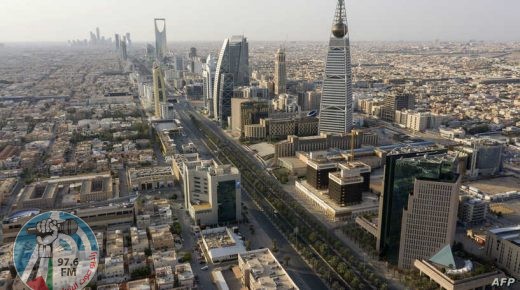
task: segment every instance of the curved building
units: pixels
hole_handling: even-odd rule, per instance
[[[203,92],[204,102],[210,116],[212,116],[214,112],[212,98],[213,100],[213,88],[215,77],[216,65],[216,61],[211,54],[207,56],[206,62],[203,66]]]
[[[349,38],[345,7],[344,0],[338,0],[331,32],[325,70],[320,108],[319,133],[342,133],[349,132],[352,127],[352,77]]]
[[[154,20],[155,36],[156,46],[155,44],[156,55],[156,59],[160,61],[162,61],[167,52],[166,28],[165,18],[155,18]],[[159,26],[163,26],[161,30]]]
[[[231,74],[235,86],[249,86],[249,69],[248,46],[247,38],[240,36],[233,36],[230,38],[226,38],[220,51],[215,74],[215,78],[213,90],[213,117],[223,122],[227,122],[227,116],[222,116],[220,109],[222,105],[223,100],[221,100],[220,96],[222,80],[224,74]],[[224,100],[224,108],[228,103],[230,108],[230,101]],[[228,75],[228,80],[231,79]]]

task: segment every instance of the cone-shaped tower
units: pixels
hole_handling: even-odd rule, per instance
[[[331,34],[327,56],[320,109],[319,129],[320,133],[342,133],[349,132],[352,127],[352,76],[349,37],[344,0],[338,0],[338,1],[331,30]]]

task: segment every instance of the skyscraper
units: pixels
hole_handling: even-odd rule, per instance
[[[167,52],[166,28],[165,18],[155,18],[154,20],[155,34],[155,39],[156,43],[155,47],[156,51],[156,59],[160,61],[162,61],[164,57]]]
[[[415,106],[415,97],[410,94],[393,94],[391,95],[385,96],[384,105],[382,111],[382,119],[391,122],[395,122],[395,111],[405,109],[413,109]]]
[[[287,77],[286,72],[286,64],[285,59],[286,61],[285,49],[278,49],[278,50],[275,56],[275,72],[274,76],[275,88],[275,95],[283,94],[286,93],[286,81]]]
[[[401,226],[403,211],[407,205],[409,195],[413,190],[415,178],[429,178],[434,179],[453,171],[454,162],[439,161],[434,155],[446,153],[447,149],[437,146],[418,147],[407,147],[396,149],[388,154],[385,159],[384,176],[384,186],[382,196],[380,197],[378,234],[376,247],[380,255],[393,264],[397,264],[399,253],[399,245],[401,234]]]
[[[131,36],[129,32],[128,31],[125,35],[126,42],[128,47],[131,47],[132,43],[130,36],[131,38]]]
[[[213,100],[213,89],[215,77],[216,63],[215,59],[214,59],[211,54],[207,56],[206,62],[203,66],[203,96],[206,108],[208,109],[210,117],[214,112],[212,98]]]
[[[99,27],[96,27],[96,39],[99,43],[100,39],[100,31]]]
[[[120,45],[120,55],[122,60],[126,61],[127,59],[127,50],[126,37],[123,37],[123,40],[121,40]]]
[[[329,42],[322,93],[319,123],[319,129],[320,133],[340,133],[349,132],[352,127],[352,79],[349,37],[344,0],[338,0],[331,32],[331,36]]]
[[[453,172],[441,172],[432,177],[424,177],[420,176],[416,177],[413,186],[413,192],[408,195],[408,201],[402,215],[401,229],[401,233],[399,245],[399,254],[398,267],[402,269],[408,269],[412,268],[414,259],[427,259],[443,247],[452,244],[454,240],[457,218],[457,213],[460,184],[460,176]],[[447,154],[431,155],[431,162],[436,161],[440,163],[445,162],[447,165],[456,163],[456,156]]]
[[[249,70],[248,43],[246,38],[242,36],[233,36],[230,38],[226,38],[220,51],[215,74],[215,80],[213,94],[213,104],[214,110],[213,117],[216,119],[222,119],[220,112],[220,102],[219,95],[221,91],[220,86],[222,82],[222,75],[228,73],[232,75],[234,85],[239,86],[243,85],[245,86],[249,85]]]
[[[166,90],[165,85],[164,76],[162,71],[158,63],[154,63],[153,72],[152,70],[153,82],[154,104],[154,113],[157,118],[161,118],[161,106],[167,102]]]
[[[115,39],[116,50],[119,51],[120,47],[120,35],[118,34],[116,34],[114,35]]]
[[[234,91],[234,81],[233,74],[228,73],[221,74],[218,98],[219,98],[218,106],[218,111],[221,113],[219,118],[221,126],[225,127],[228,123],[228,119],[231,115],[231,106],[232,106],[231,102],[233,97]]]

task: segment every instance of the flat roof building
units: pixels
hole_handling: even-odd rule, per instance
[[[238,254],[238,261],[239,267],[242,273],[241,281],[243,285],[251,290],[270,289],[288,290],[290,289],[295,290],[299,289],[291,278],[269,249],[259,249]]]
[[[209,256],[212,263],[220,262],[221,261],[234,260],[237,258],[237,254],[246,251],[245,245],[241,239],[230,228],[222,227],[214,228],[201,231],[201,234],[204,247]]]

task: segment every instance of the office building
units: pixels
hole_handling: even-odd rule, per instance
[[[203,66],[203,94],[204,102],[205,106],[208,111],[209,116],[212,116],[214,111],[213,104],[213,89],[215,78],[216,65],[216,61],[210,53],[207,58],[205,63]]]
[[[399,256],[398,267],[401,269],[411,269],[415,259],[425,259],[434,254],[437,250],[445,245],[451,245],[454,241],[457,218],[458,201],[460,184],[460,175],[449,172],[432,178],[418,176],[414,182],[413,193],[409,194],[407,206],[405,208],[402,215],[401,234],[399,246]],[[451,158],[452,162],[456,162],[453,157],[439,155],[434,158]]]
[[[156,59],[160,62],[162,61],[167,52],[166,26],[166,23],[164,18],[155,18],[154,20],[155,36],[155,53]]]
[[[403,210],[407,205],[409,193],[413,191],[415,179],[419,177],[426,178],[439,178],[442,174],[446,174],[453,171],[453,162],[440,158],[435,158],[435,155],[446,153],[447,150],[436,145],[431,146],[403,147],[395,148],[386,155],[384,169],[384,185],[383,192],[380,198],[378,227],[379,231],[376,247],[381,257],[393,264],[397,264],[398,259],[399,245],[401,234],[401,226]]]
[[[361,162],[355,162],[342,162],[338,164],[339,171],[329,172],[328,176],[329,180],[329,189],[328,194],[332,200],[334,200],[339,205],[348,205],[362,203],[362,193],[370,191],[370,177],[371,167]]]
[[[415,105],[415,97],[411,94],[395,94],[389,95],[385,97],[383,106],[381,114],[381,119],[391,122],[395,122],[395,113],[397,110],[410,109],[414,109]]]
[[[338,0],[332,27],[326,62],[321,101],[319,131],[321,133],[342,133],[349,132],[352,127],[352,115],[353,111],[352,102],[352,79],[350,49],[348,30],[344,0]]]
[[[477,178],[480,176],[490,176],[499,174],[503,166],[503,160],[504,144],[494,140],[485,138],[481,139],[477,139],[469,140],[470,144],[456,149],[467,154],[468,156],[466,168],[466,174],[471,178]]]
[[[519,243],[520,235],[520,225],[495,229],[490,229],[488,232],[486,244],[486,256],[499,267],[505,270],[509,274],[517,279],[520,279],[520,247]]]
[[[218,88],[219,89],[218,96],[218,107],[217,111],[219,112],[219,118],[221,126],[225,127],[228,123],[228,118],[231,117],[231,102],[233,97],[234,91],[234,83],[233,74],[229,73],[220,74],[220,78],[221,82]]]
[[[220,99],[221,92],[229,90],[230,88],[222,89],[223,84],[227,84],[229,85],[232,80],[234,86],[245,86],[249,85],[249,56],[248,43],[246,38],[242,36],[233,36],[230,38],[225,39],[219,54],[216,68],[214,85],[213,90],[213,109],[214,107],[213,117],[227,123],[226,119],[231,113],[223,118],[221,110],[222,102]],[[228,81],[223,81],[225,77]],[[234,90],[231,87],[231,92]],[[230,108],[230,101],[229,103],[229,110]]]
[[[307,163],[307,171],[306,176],[308,184],[317,189],[327,189],[329,185],[329,173],[337,171],[337,162],[328,159],[321,156],[313,156],[316,154],[312,151],[310,154],[310,159]]]
[[[286,73],[286,63],[285,59],[286,59],[285,49],[278,49],[275,56],[275,71],[274,75],[275,91],[275,95],[284,94],[286,93],[287,71]]]
[[[156,118],[162,118],[161,111],[161,106],[167,102],[166,89],[163,73],[158,63],[154,63],[153,72],[152,70],[153,81],[154,103],[154,110]]]
[[[185,199],[185,206],[188,210],[191,217],[197,225],[208,225],[223,224],[235,222],[241,219],[241,208],[240,175],[238,169],[229,165],[220,165],[212,160],[198,160],[196,161],[186,161],[183,165],[183,187]]]
[[[256,124],[260,123],[260,119],[268,117],[269,109],[269,103],[266,101],[258,101],[250,99],[240,98],[232,98],[231,103],[232,111],[231,118],[232,116],[231,129],[234,131],[240,132],[241,135],[244,135],[244,127],[247,125]]]
[[[477,225],[485,222],[488,211],[489,202],[484,200],[475,198],[468,195],[460,197],[459,201],[459,205],[458,216],[459,220],[466,225]]]

